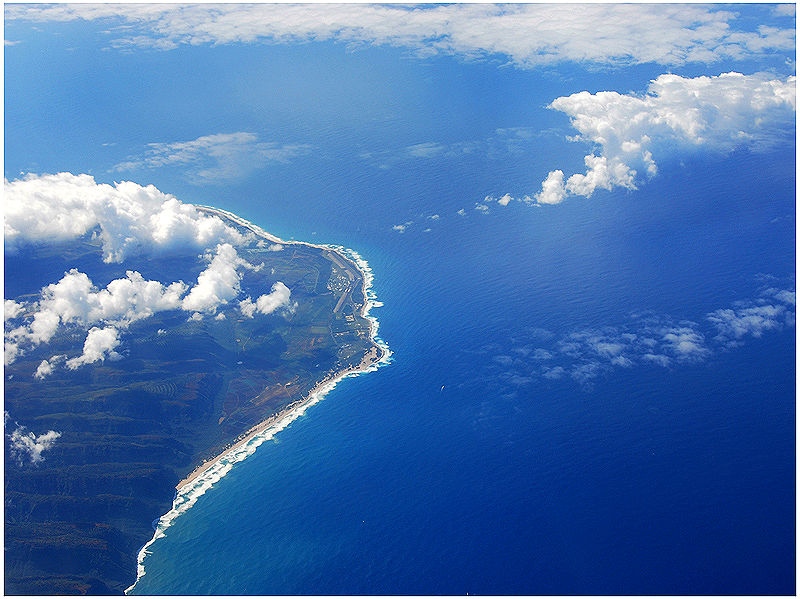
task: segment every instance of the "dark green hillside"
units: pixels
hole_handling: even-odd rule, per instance
[[[135,580],[137,550],[153,536],[153,522],[170,509],[177,483],[204,459],[215,455],[252,426],[307,394],[314,384],[332,372],[358,363],[370,346],[367,321],[359,316],[363,301],[359,271],[339,255],[332,261],[329,252],[303,245],[286,245],[282,251],[264,251],[254,240],[238,254],[253,264],[266,264],[259,272],[245,271],[242,281],[243,294],[255,298],[268,292],[277,280],[290,287],[294,310],[243,318],[236,301],[224,306],[224,320],[189,321],[187,311],[162,312],[134,323],[120,334],[122,359],[67,370],[62,363],[43,381],[32,377],[40,362],[56,354],[79,355],[87,327],[62,327],[52,341],[33,349],[5,369],[5,408],[9,415],[6,434],[18,423],[37,435],[53,430],[62,434],[37,464],[14,456],[6,436],[5,467],[5,593],[10,594],[119,594]],[[97,243],[86,240],[79,243],[30,248],[5,260],[6,299],[36,299],[43,285],[56,282],[73,266],[88,274],[99,288],[135,269],[147,279],[193,283],[206,264],[191,258],[162,257],[120,264],[103,264]]]

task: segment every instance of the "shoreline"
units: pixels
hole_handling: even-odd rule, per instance
[[[368,264],[356,251],[340,246],[294,241],[285,241],[267,232],[260,227],[228,211],[209,206],[195,205],[200,211],[228,219],[272,243],[304,245],[333,252],[348,262],[352,263],[362,276],[362,292],[364,300],[360,313],[369,322],[371,347],[359,364],[327,375],[313,387],[305,397],[290,404],[280,412],[262,421],[244,433],[227,448],[213,458],[200,464],[176,485],[176,493],[171,510],[158,519],[152,539],[142,547],[137,555],[137,575],[135,581],[123,593],[127,595],[145,574],[143,560],[149,553],[148,548],[158,539],[166,535],[165,531],[175,519],[192,507],[197,500],[201,496],[232,469],[233,465],[252,455],[259,446],[304,414],[307,409],[320,401],[344,379],[377,370],[380,366],[390,362],[392,352],[377,334],[379,323],[376,317],[369,315],[371,308],[383,306],[371,291],[373,276]]]
[[[280,412],[262,421],[247,431],[236,441],[213,458],[205,461],[198,466],[176,485],[175,489],[179,493],[186,487],[216,465],[224,458],[240,449],[255,438],[256,436],[265,432],[295,410],[306,407],[320,394],[328,392],[327,386],[336,384],[347,377],[364,373],[381,362],[381,351],[375,352],[377,346],[373,346],[358,366],[352,367],[339,372],[330,378],[326,378],[316,384],[309,392],[307,396],[290,404]],[[373,356],[373,352],[378,354]]]

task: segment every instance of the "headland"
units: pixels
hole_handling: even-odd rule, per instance
[[[354,251],[338,246],[284,240],[265,231],[256,225],[230,212],[209,206],[195,206],[200,210],[236,224],[268,242],[282,246],[302,246],[321,250],[326,258],[346,273],[350,284],[337,290],[341,294],[335,303],[334,314],[338,313],[352,292],[354,283],[360,279],[360,292],[364,302],[355,302],[359,306],[357,316],[369,323],[368,347],[357,363],[325,373],[303,397],[286,405],[276,413],[270,415],[242,433],[215,455],[202,461],[176,485],[176,493],[171,510],[162,516],[156,524],[153,538],[141,548],[137,557],[137,577],[135,582],[125,590],[126,594],[133,589],[140,578],[146,574],[144,560],[149,552],[149,548],[177,518],[193,506],[197,499],[230,471],[234,464],[250,457],[257,447],[283,429],[300,416],[311,406],[322,400],[343,379],[369,372],[390,361],[391,353],[388,347],[377,335],[379,323],[377,319],[369,314],[372,307],[379,306],[372,290],[372,273],[366,261]]]

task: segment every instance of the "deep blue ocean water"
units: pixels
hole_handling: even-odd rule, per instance
[[[610,71],[568,65],[529,71],[448,57],[419,60],[399,49],[362,47],[352,53],[335,44],[197,47],[138,54],[99,51],[82,24],[49,25],[59,35],[25,38],[27,54],[6,54],[6,177],[25,172],[92,172],[101,183],[130,178],[190,201],[231,210],[280,237],[348,246],[366,258],[374,273],[381,335],[393,352],[393,363],[358,378],[346,379],[320,403],[224,477],[151,546],[138,594],[795,594],[795,329],[787,326],[728,349],[715,344],[707,313],[755,300],[766,287],[795,289],[795,146],[785,144],[765,152],[683,156],[659,160],[659,174],[635,191],[604,191],[549,207],[493,204],[487,215],[472,208],[487,194],[533,194],[551,168],[580,171],[587,148],[563,141],[572,132],[565,116],[544,108],[553,98],[583,90],[641,90],[665,68],[651,64]],[[698,362],[608,368],[593,378],[545,378],[532,356],[537,348],[551,352],[549,363],[569,371],[586,361],[555,351],[570,335],[603,330],[609,335],[640,334],[646,317],[675,325],[687,320],[705,334],[710,353]],[[255,131],[261,140],[313,145],[311,153],[260,168],[219,184],[191,182],[182,166],[115,172],[112,165],[143,152],[146,145],[233,131]],[[478,150],[453,158],[411,159],[402,155],[407,145],[478,143]],[[771,65],[742,61],[715,65],[715,74],[735,68],[748,74]],[[531,135],[511,144],[497,129],[527,127]],[[676,68],[686,77],[710,73],[708,66]],[[83,42],[65,54],[61,38]],[[403,234],[391,227],[409,222]]]
[[[136,593],[355,594],[637,594],[792,593],[794,588],[795,388],[794,329],[769,334],[735,349],[716,351],[703,363],[617,368],[585,386],[572,379],[550,380],[539,377],[517,386],[503,383],[491,360],[523,337],[543,343],[536,329],[557,333],[626,325],[632,313],[646,311],[701,323],[707,313],[754,296],[760,272],[790,278],[793,271],[793,200],[784,181],[752,187],[753,174],[768,169],[793,174],[790,154],[733,157],[674,169],[636,193],[606,193],[546,210],[514,206],[430,221],[430,234],[411,227],[403,234],[348,209],[310,224],[304,216],[317,211],[299,208],[297,238],[340,242],[361,252],[374,270],[381,335],[395,352],[393,364],[345,383],[217,484],[154,545]],[[426,175],[448,179],[448,173],[413,173],[380,191],[401,201],[426,187]],[[269,227],[271,206],[231,201],[225,206]],[[290,234],[290,207],[283,208],[280,235]],[[452,198],[469,197],[453,174]]]

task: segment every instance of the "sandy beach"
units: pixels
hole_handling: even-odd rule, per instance
[[[236,441],[215,457],[202,463],[176,485],[176,489],[180,492],[182,488],[190,484],[218,463],[221,459],[245,445],[255,437],[279,422],[291,412],[303,407],[307,404],[313,402],[319,395],[326,392],[328,387],[353,374],[365,372],[381,360],[383,351],[377,346],[373,346],[362,359],[358,366],[341,371],[319,382],[309,393],[306,397],[289,405],[277,414],[266,419],[250,429]]]

